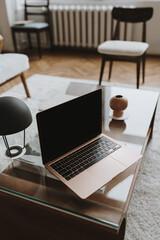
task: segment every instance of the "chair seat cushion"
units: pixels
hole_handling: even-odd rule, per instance
[[[23,30],[27,29],[25,30],[30,29],[40,29],[38,30],[43,29],[49,26],[49,24],[45,22],[32,22],[27,24],[21,25],[14,25],[13,24],[12,29],[18,29],[16,30],[21,29],[25,29]]]
[[[114,55],[125,56],[140,56],[144,54],[147,49],[148,49],[149,45],[148,43],[132,41],[128,41],[114,40],[111,40],[104,42],[98,46],[98,52],[104,54]]]
[[[14,77],[19,74],[23,72],[29,68],[29,60],[28,56],[27,56],[23,54],[8,53],[4,54],[0,54],[0,84],[4,83],[5,82],[11,78]]]

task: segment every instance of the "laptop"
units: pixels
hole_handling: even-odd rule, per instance
[[[86,198],[102,187],[120,173],[125,170],[134,163],[141,158],[141,155],[120,144],[113,139],[102,133],[102,89],[96,90],[53,107],[40,112],[36,116],[43,164],[46,168],[81,198]]]

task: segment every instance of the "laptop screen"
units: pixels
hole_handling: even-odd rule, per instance
[[[100,89],[84,95],[41,112],[37,113],[37,122],[40,142],[43,164],[45,164],[50,161],[66,153],[76,147],[95,137],[102,132],[102,93],[101,89]]]

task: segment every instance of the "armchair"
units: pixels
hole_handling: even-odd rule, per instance
[[[16,78],[14,77],[20,76],[22,82],[26,93],[27,97],[30,97],[30,94],[27,86],[26,81],[24,74],[24,70],[25,72],[28,68],[29,70],[29,60],[27,56],[23,54],[7,53],[1,53],[2,48],[3,44],[3,37],[4,36],[0,35],[0,87],[10,81],[11,81]]]

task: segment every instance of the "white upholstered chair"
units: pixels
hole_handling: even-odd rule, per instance
[[[117,21],[115,29],[112,40],[107,41],[102,43],[98,46],[98,52],[103,55],[102,56],[102,61],[100,74],[99,81],[99,85],[101,85],[102,78],[105,64],[106,60],[110,62],[108,79],[109,80],[111,76],[112,66],[114,61],[121,61],[132,62],[137,64],[137,88],[140,88],[139,87],[140,64],[142,60],[142,66],[143,82],[144,84],[145,74],[145,55],[149,45],[146,41],[146,22],[151,19],[151,18],[153,14],[153,8],[149,7],[143,8],[132,8],[114,7],[112,11],[112,18]],[[141,42],[133,41],[126,41],[127,31],[127,24],[129,23],[142,23],[142,40]],[[120,29],[121,23],[122,21],[125,25],[124,30],[124,40],[120,40]]]
[[[25,71],[30,68],[29,63],[29,61],[28,56],[24,55],[24,54],[6,53],[1,53],[1,51],[3,44],[3,38],[1,34],[0,36],[0,86],[1,86],[10,81],[14,79],[15,77],[20,76],[22,82],[26,93],[27,97],[30,97],[30,95],[26,82],[24,74],[24,70]]]

